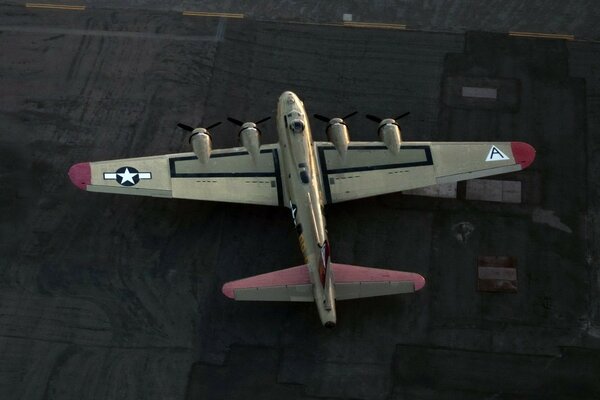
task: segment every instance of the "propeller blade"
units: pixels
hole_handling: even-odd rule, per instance
[[[243,122],[238,120],[231,117],[227,117],[227,120],[232,123],[238,126],[242,126],[243,124]]]
[[[344,120],[345,120],[357,114],[358,112],[359,111],[355,111],[341,118]]]
[[[366,117],[368,119],[375,122],[379,123],[383,120],[382,119],[376,116],[369,114],[367,114]]]
[[[194,130],[195,129],[187,125],[180,123],[178,123],[177,126],[182,129],[186,131],[188,131],[190,132]]]
[[[405,117],[411,113],[409,112],[404,112],[406,113],[402,114],[399,116],[395,118],[394,119],[394,120],[398,120]]]
[[[257,125],[266,121],[270,119],[272,117],[269,117],[271,116],[267,117],[255,122],[256,126]]]
[[[314,114],[314,116],[315,118],[324,122],[329,122],[330,120],[330,118],[324,116],[319,114]]]
[[[221,124],[220,120],[219,122],[217,122],[205,128],[207,130],[209,130]]]

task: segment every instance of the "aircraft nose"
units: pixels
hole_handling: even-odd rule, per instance
[[[290,99],[292,99],[295,101],[297,100],[297,96],[293,92],[289,91],[286,91],[282,93],[280,97],[280,100],[286,101]]]
[[[77,187],[82,190],[86,190],[88,185],[91,183],[91,170],[90,163],[79,163],[71,166],[68,172],[69,177],[72,183]]]

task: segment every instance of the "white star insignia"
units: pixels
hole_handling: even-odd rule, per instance
[[[132,184],[136,184],[135,183],[133,179],[137,174],[138,173],[131,173],[128,168],[126,168],[124,173],[120,173],[116,174],[119,175],[122,179],[121,184],[125,183],[126,182],[131,182]]]

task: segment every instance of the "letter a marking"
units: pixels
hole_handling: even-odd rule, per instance
[[[509,158],[500,150],[496,147],[497,146],[492,145],[485,160],[487,162],[493,161],[508,160]]]

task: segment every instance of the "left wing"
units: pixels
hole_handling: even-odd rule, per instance
[[[78,187],[87,191],[160,197],[271,205],[284,205],[278,144],[263,145],[256,160],[242,147],[213,150],[207,164],[202,164],[193,153],[185,153],[74,164],[69,171],[70,180]]]
[[[381,142],[351,142],[343,159],[330,142],[315,142],[322,176],[323,188],[327,203],[334,203],[434,185],[518,171],[530,165],[535,157],[535,150],[530,144],[519,142],[403,142],[399,154],[394,154]]]

